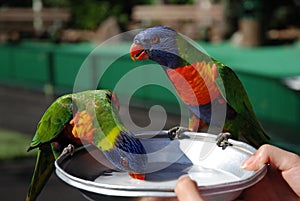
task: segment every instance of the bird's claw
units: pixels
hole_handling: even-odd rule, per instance
[[[70,144],[68,146],[63,149],[62,155],[69,154],[72,156],[74,153],[75,149],[74,145]]]
[[[190,131],[189,129],[184,127],[179,126],[175,126],[177,127],[174,127],[168,130],[168,137],[172,140],[176,138],[180,138],[181,134],[185,132],[186,131]]]
[[[228,141],[230,136],[231,136],[231,134],[227,132],[223,133],[221,133],[217,136],[216,141],[216,145],[223,148],[222,149],[222,150],[226,149],[228,146],[232,146],[234,144],[232,144]]]

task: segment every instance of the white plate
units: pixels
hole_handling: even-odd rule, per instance
[[[100,199],[101,195],[121,196],[130,197],[157,196],[166,197],[175,196],[174,189],[176,183],[179,176],[187,174],[196,181],[203,196],[208,200],[218,200],[223,201],[232,200],[238,196],[242,190],[253,185],[263,178],[266,172],[266,165],[256,172],[243,170],[245,169],[240,168],[241,163],[257,150],[247,144],[239,141],[229,140],[233,145],[223,150],[215,145],[216,136],[204,133],[184,132],[185,139],[175,140],[170,140],[167,136],[165,131],[152,131],[142,133],[137,135],[141,140],[148,154],[148,172],[144,181],[133,179],[125,172],[119,172],[111,169],[103,154],[95,146],[87,146],[77,149],[73,155],[68,154],[62,155],[55,163],[57,176],[70,185],[82,190],[85,195],[91,199],[95,200]]]

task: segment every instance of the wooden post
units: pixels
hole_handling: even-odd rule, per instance
[[[254,19],[253,19],[246,18],[244,19],[239,20],[239,29],[242,35],[242,38],[241,45],[247,47],[253,47],[261,45],[261,29],[260,22]]]

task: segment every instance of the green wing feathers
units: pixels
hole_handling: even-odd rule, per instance
[[[51,175],[54,169],[54,165],[55,159],[53,154],[52,149],[50,144],[44,144],[42,145],[41,145],[38,151],[36,163],[34,171],[26,199],[26,201],[34,201],[40,193],[43,188]]]
[[[34,137],[28,150],[35,148],[44,143],[49,142],[55,138],[63,129],[66,123],[67,123],[71,120],[73,115],[72,112],[72,96],[70,93],[69,95],[65,95],[57,99],[46,111],[42,117],[37,127],[37,130]]]
[[[26,201],[34,201],[40,193],[43,188],[51,175],[54,169],[55,156],[52,147],[51,141],[56,138],[58,134],[62,131],[66,123],[69,122],[72,117],[72,95],[66,95],[57,99],[46,111],[42,117],[37,127],[37,130],[35,134],[28,150],[29,151],[34,148],[39,147],[36,163],[34,171],[26,199]]]
[[[240,117],[243,121],[248,123],[244,129],[246,133],[244,135],[248,140],[257,146],[268,142],[270,138],[266,134],[262,126],[256,116],[253,109],[252,105],[246,92],[241,82],[235,73],[232,69],[222,64],[215,62],[218,66],[217,68],[219,75],[217,82],[218,86],[229,105],[238,113]]]
[[[223,66],[218,65],[217,69],[220,77],[222,79],[217,79],[217,83],[220,90],[221,89],[222,93],[224,97],[231,106],[233,106],[236,111],[243,114],[247,109],[251,114],[251,116],[255,116],[251,103],[245,90],[241,82],[235,73],[232,69],[228,67],[223,65]]]

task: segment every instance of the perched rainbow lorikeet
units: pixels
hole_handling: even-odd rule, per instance
[[[242,84],[233,70],[222,63],[212,58],[204,53],[185,37],[170,28],[162,26],[156,26],[142,31],[136,35],[130,49],[130,55],[133,60],[144,60],[149,59],[154,61],[161,65],[170,80],[174,86],[179,96],[188,107],[191,114],[189,121],[189,129],[193,131],[206,131],[209,126],[219,128],[220,132],[229,132],[234,139],[245,139],[251,144],[256,147],[269,142],[269,138],[262,127],[255,114],[246,92]]]
[[[135,138],[133,134],[127,131],[117,115],[118,104],[115,96],[112,92],[105,90],[91,90],[87,91],[61,96],[51,104],[42,117],[39,123],[34,137],[28,150],[39,148],[35,168],[27,196],[26,201],[31,201],[35,200],[48,180],[54,169],[54,162],[68,144],[72,144],[76,147],[86,143],[92,144],[99,148],[110,162],[118,169],[124,171],[128,171],[133,178],[140,179],[144,179],[147,160],[146,152],[139,139]]]

